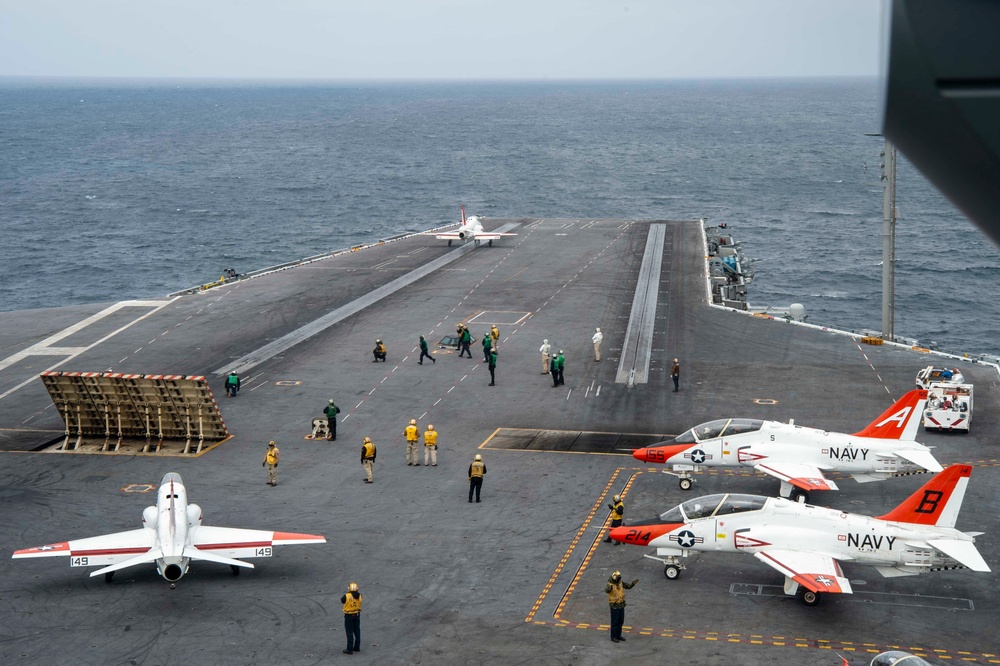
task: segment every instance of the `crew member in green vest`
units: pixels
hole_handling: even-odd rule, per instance
[[[225,388],[228,397],[236,397],[237,394],[240,388],[240,380],[235,369],[226,377],[225,384]]]
[[[327,417],[328,427],[328,433],[327,440],[336,441],[337,422],[336,415],[340,413],[340,407],[336,406],[333,399],[329,399],[328,404],[324,409],[324,413]]]

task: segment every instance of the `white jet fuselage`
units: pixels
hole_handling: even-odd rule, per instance
[[[974,538],[954,529],[894,522],[791,501],[781,498],[767,498],[761,510],[696,519],[676,526],[671,530],[649,540],[648,545],[659,548],[661,555],[686,555],[688,551],[742,552],[751,554],[768,549],[799,550],[806,543],[810,552],[819,553],[839,560],[880,567],[896,567],[900,575],[956,566],[960,563],[936,550],[927,542],[937,540],[948,540],[974,542]],[[637,533],[649,528],[635,527]]]
[[[672,465],[725,466],[755,467],[773,460],[794,462],[814,465],[822,470],[838,471],[854,475],[870,475],[876,478],[884,478],[895,474],[925,471],[924,467],[917,465],[898,455],[900,451],[930,452],[929,448],[915,441],[870,438],[765,420],[761,430],[699,441],[669,456],[664,453],[662,461],[654,459],[652,450],[648,462],[661,462]]]

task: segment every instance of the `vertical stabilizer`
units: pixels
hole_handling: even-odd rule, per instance
[[[461,224],[463,227],[465,226],[467,221],[466,218],[466,214],[464,209],[464,205],[462,206],[461,207]]]
[[[905,395],[864,429],[853,435],[860,437],[891,439],[896,439],[910,441],[914,440],[919,427],[927,397],[929,391],[922,389],[913,389]]]
[[[955,526],[971,473],[972,467],[968,465],[952,465],[936,475],[927,483],[889,513],[878,518],[882,520],[951,528]]]

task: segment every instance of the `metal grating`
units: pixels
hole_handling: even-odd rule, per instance
[[[205,376],[123,374],[119,373],[44,372],[39,375],[65,423],[65,438],[60,450],[79,450],[83,444],[101,443],[100,451],[119,451],[125,442],[140,442],[142,452],[158,451],[168,442],[183,442],[183,453],[200,453],[205,442],[216,442],[227,438],[229,434]]]

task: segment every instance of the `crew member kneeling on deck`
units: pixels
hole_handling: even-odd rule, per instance
[[[384,362],[386,361],[387,351],[385,346],[380,339],[376,341],[376,345],[373,350],[373,354],[374,358],[373,362],[377,362],[380,360]]]

